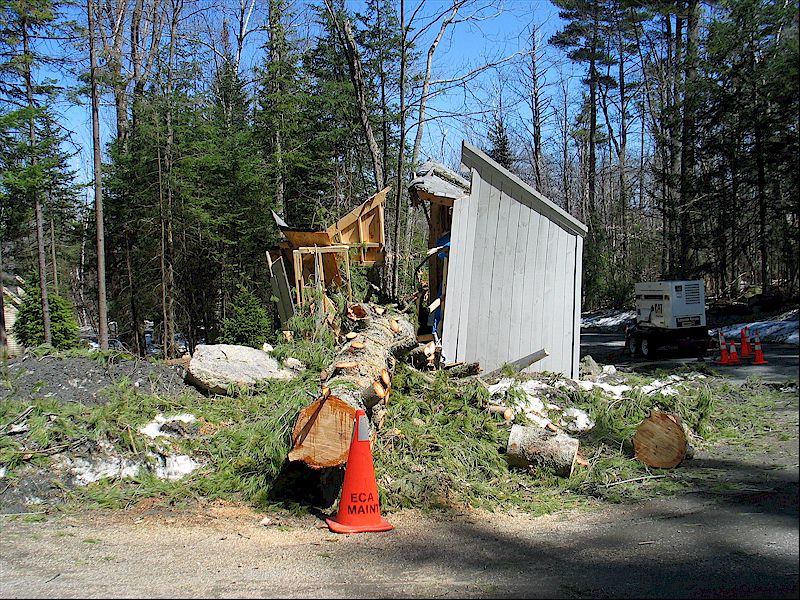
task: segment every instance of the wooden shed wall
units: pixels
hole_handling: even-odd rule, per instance
[[[443,336],[443,351],[448,361],[478,361],[485,372],[544,348],[551,354],[531,368],[559,372],[571,377],[578,377],[583,225],[553,205],[481,153],[465,145],[462,161],[473,169],[470,197],[455,202],[454,207]]]

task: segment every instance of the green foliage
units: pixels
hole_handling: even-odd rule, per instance
[[[271,336],[273,328],[268,313],[255,295],[244,287],[240,286],[238,295],[234,301],[232,308],[232,316],[223,322],[223,331],[220,342],[224,343],[244,345],[259,349]]]
[[[41,300],[41,293],[37,287],[28,287],[13,327],[12,332],[23,345],[29,347],[38,346],[45,343],[44,334],[44,325]],[[51,326],[52,346],[57,349],[68,349],[78,346],[78,326],[74,311],[69,301],[60,296],[52,294],[48,296]]]
[[[503,118],[498,114],[492,122],[487,135],[490,145],[487,151],[488,155],[496,162],[508,170],[513,172],[514,159],[514,155]]]

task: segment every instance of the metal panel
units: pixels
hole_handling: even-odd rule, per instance
[[[544,345],[550,355],[539,363],[539,370],[549,370],[554,371],[558,370],[558,360],[561,348],[555,348],[553,343],[556,324],[553,321],[554,305],[557,300],[555,296],[556,282],[556,273],[558,265],[557,254],[557,244],[560,228],[548,219],[546,250],[546,264],[543,269],[537,272],[537,276],[543,279],[544,283],[541,309],[542,329],[544,333]]]
[[[535,268],[531,275],[535,281],[533,304],[533,326],[540,347],[550,352],[545,327],[546,323],[543,306],[545,294],[545,286],[544,275],[547,269],[547,241],[551,222],[544,216],[540,214],[536,243]],[[542,370],[548,359],[544,359],[537,364],[536,370]]]

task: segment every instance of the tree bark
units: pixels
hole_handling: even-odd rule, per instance
[[[570,477],[574,469],[577,460],[579,447],[579,440],[563,433],[553,433],[543,428],[532,426],[512,425],[506,452],[506,458],[511,466],[525,468],[539,468],[552,470],[556,475],[563,477]]]
[[[95,209],[98,297],[98,341],[102,350],[108,350],[108,325],[106,295],[104,224],[102,187],[102,170],[101,147],[99,123],[99,93],[97,79],[97,62],[94,39],[95,32],[93,0],[87,0],[87,7],[89,38],[92,125]]]
[[[50,312],[47,292],[45,246],[43,228],[43,218],[40,194],[39,189],[33,189],[33,196],[35,211],[35,217],[39,279],[43,320],[44,340],[47,345],[52,343]],[[36,136],[35,117],[33,111],[35,107],[31,69],[30,35],[28,31],[28,20],[26,15],[22,20],[23,54],[26,59],[24,65],[24,76],[28,108],[31,112],[29,122],[30,165],[35,167],[38,163],[36,144]]]
[[[300,412],[293,430],[294,449],[288,454],[291,461],[299,460],[314,468],[332,467],[344,464],[347,459],[356,411],[360,409],[372,412],[374,422],[380,405],[385,405],[391,394],[391,375],[396,357],[417,346],[413,324],[403,317],[386,312],[380,316],[370,305],[355,305],[354,313],[364,315],[356,321],[355,336],[342,346],[333,363],[325,370],[320,397]]]

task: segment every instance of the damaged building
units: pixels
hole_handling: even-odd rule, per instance
[[[424,207],[429,226],[429,272],[427,298],[420,301],[420,338],[440,341],[445,362],[478,362],[485,373],[544,349],[548,355],[530,367],[538,371],[554,371],[577,379],[580,343],[581,285],[583,239],[587,232],[586,226],[466,141],[462,146],[461,163],[470,174],[469,181],[438,163],[423,163],[409,187],[412,203]]]

